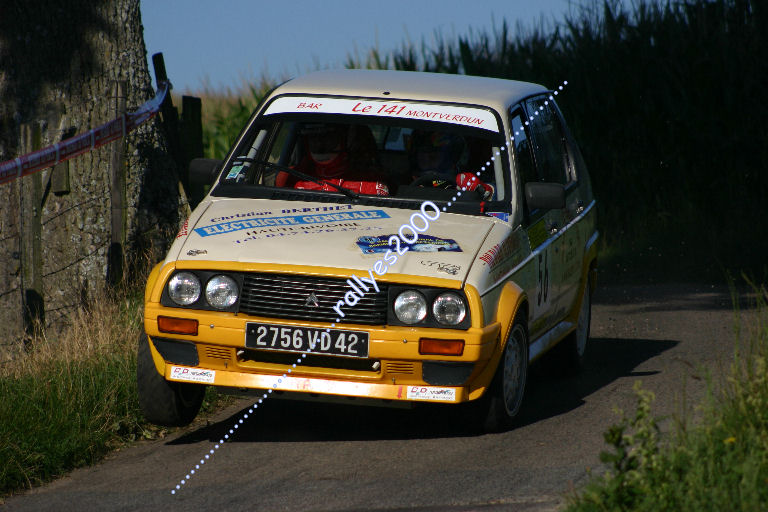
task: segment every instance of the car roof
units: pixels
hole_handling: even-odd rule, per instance
[[[337,70],[318,71],[289,80],[275,90],[272,95],[291,94],[321,94],[391,99],[451,102],[488,106],[502,112],[509,106],[528,96],[542,93],[549,90],[540,85],[526,82],[494,78],[450,74],[406,71],[343,69]]]

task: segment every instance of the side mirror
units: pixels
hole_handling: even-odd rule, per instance
[[[525,183],[525,193],[528,209],[532,211],[537,209],[548,210],[565,208],[565,189],[563,185],[558,183],[538,182]]]
[[[199,186],[212,185],[218,174],[224,161],[216,159],[200,158],[196,158],[190,161],[188,174],[190,184]]]

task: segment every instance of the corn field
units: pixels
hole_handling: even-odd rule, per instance
[[[504,20],[499,26],[448,41],[437,33],[431,43],[407,44],[385,55],[375,48],[362,57],[348,56],[346,67],[460,73],[530,81],[553,87],[567,80],[568,86],[558,101],[588,163],[599,204],[601,229],[606,254],[633,262],[639,271],[665,265],[682,278],[722,276],[724,271],[756,273],[758,278],[768,276],[768,230],[765,201],[768,196],[768,124],[768,92],[764,84],[768,73],[768,4],[754,0],[693,0],[677,2],[635,3],[629,9],[613,1],[591,4],[567,15],[564,21],[552,27],[513,27]],[[262,95],[273,85],[263,78],[260,84],[248,86],[242,95],[218,102],[204,129],[208,157],[222,157]]]

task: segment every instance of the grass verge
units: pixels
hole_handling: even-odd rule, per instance
[[[766,311],[767,292],[764,286],[758,293],[758,323],[748,332],[740,331],[740,345],[736,352],[730,372],[721,392],[714,393],[714,385],[710,382],[710,392],[702,407],[701,419],[692,427],[684,419],[674,418],[676,427],[670,436],[660,436],[659,420],[651,415],[652,393],[635,386],[638,404],[634,415],[625,415],[603,435],[611,450],[601,454],[601,460],[611,466],[607,473],[595,479],[581,491],[570,497],[567,511],[644,511],[649,510],[702,511],[752,511],[768,509],[768,315]]]
[[[0,496],[48,481],[74,468],[95,463],[107,453],[127,442],[141,438],[151,439],[164,436],[169,431],[146,423],[139,408],[136,386],[136,345],[142,323],[141,293],[133,292],[93,298],[88,309],[77,310],[71,316],[69,326],[54,337],[39,336],[28,342],[26,350],[20,344],[11,361],[0,368]],[[222,399],[210,389],[203,407],[208,411],[215,409]]]

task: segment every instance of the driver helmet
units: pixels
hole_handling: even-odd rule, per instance
[[[435,131],[431,132],[414,132],[414,149],[417,171],[419,175],[431,172],[435,173],[442,179],[454,180],[457,170],[457,166],[465,150],[465,141],[460,135],[444,132]]]
[[[345,173],[347,169],[347,152],[346,143],[348,127],[346,125],[326,123],[318,123],[305,126],[302,132],[305,138],[307,152],[314,165],[316,176],[323,178],[335,178]]]

